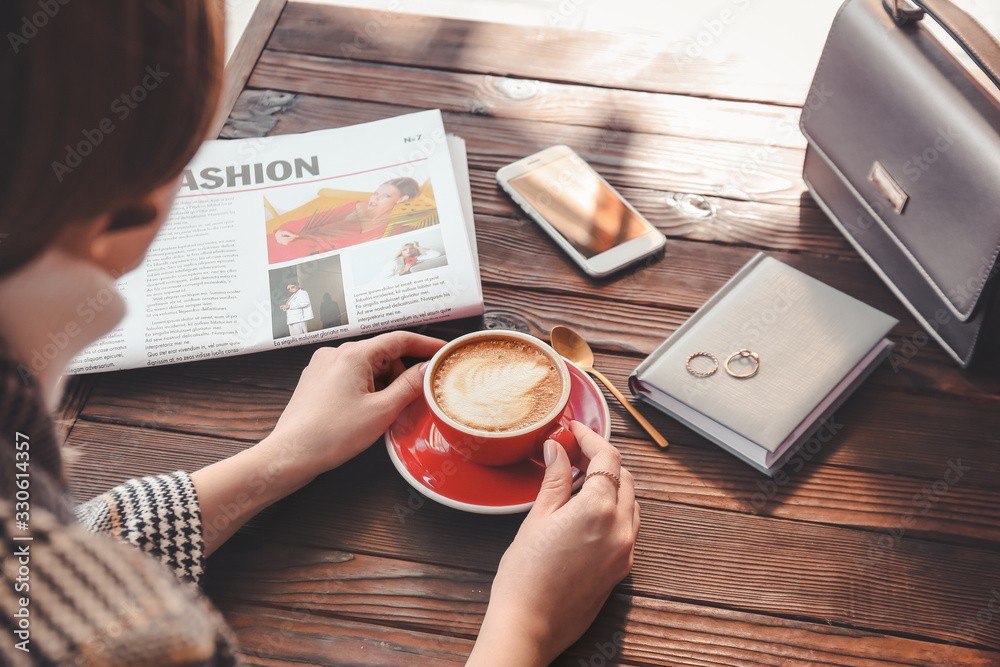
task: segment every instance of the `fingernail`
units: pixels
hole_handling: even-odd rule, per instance
[[[420,374],[422,374],[425,372],[429,362],[420,362],[417,367]]]
[[[556,442],[550,439],[545,441],[543,448],[543,455],[546,466],[552,465],[555,461],[557,457]]]

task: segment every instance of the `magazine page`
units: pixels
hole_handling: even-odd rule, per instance
[[[70,366],[69,373],[89,373],[184,362],[333,339],[482,314],[483,301],[471,214],[471,196],[463,141],[445,134],[440,112],[434,110],[343,128],[272,137],[206,142],[183,174],[173,209],[142,265],[116,281],[129,313],[116,329],[84,350]]]
[[[471,184],[468,166],[468,162],[464,139],[454,135],[448,135],[448,145],[451,157],[463,212],[465,218],[471,256],[475,268],[476,286],[477,291],[482,301],[481,279],[479,267],[478,245],[475,231]]]

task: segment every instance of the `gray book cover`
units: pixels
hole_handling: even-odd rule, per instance
[[[767,451],[775,453],[794,431],[871,353],[896,323],[895,319],[775,259],[759,253],[634,371],[633,378],[684,404]],[[760,369],[753,377],[739,380],[727,374],[723,366],[729,355],[746,348],[759,356]],[[720,369],[709,377],[697,377],[686,370],[688,356],[699,351],[711,352],[719,359]],[[754,367],[747,359],[736,359],[730,364],[736,373],[745,373]],[[696,362],[712,367],[703,357]]]

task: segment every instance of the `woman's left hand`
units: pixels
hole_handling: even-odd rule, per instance
[[[247,520],[263,508],[297,490],[321,473],[341,465],[371,445],[389,426],[406,406],[422,394],[424,364],[405,369],[402,357],[429,357],[444,345],[444,341],[407,332],[393,332],[360,342],[346,343],[337,348],[322,348],[316,351],[301,376],[292,397],[271,434],[255,446],[191,474],[198,496],[204,527],[204,553],[209,555]]]

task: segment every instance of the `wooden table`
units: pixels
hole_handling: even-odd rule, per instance
[[[999,665],[1000,656],[1000,383],[995,362],[967,373],[953,366],[814,205],[801,179],[804,142],[795,125],[836,1],[783,3],[796,29],[784,36],[759,17],[727,24],[727,58],[693,48],[699,33],[661,39],[472,23],[380,12],[264,0],[231,64],[222,137],[270,135],[354,124],[426,108],[442,108],[447,129],[467,140],[486,307],[485,321],[453,323],[431,331],[446,337],[484,326],[517,328],[544,337],[554,324],[572,323],[598,348],[597,365],[622,389],[632,368],[760,249],[899,318],[896,362],[883,365],[834,417],[843,427],[806,466],[781,487],[654,410],[642,409],[674,444],[658,450],[621,407],[611,402],[613,439],[636,478],[643,520],[634,567],[589,632],[558,661],[564,665]],[[382,443],[259,516],[208,562],[207,591],[231,624],[250,665],[433,665],[463,662],[474,642],[497,564],[522,518],[469,515],[426,501],[399,478]],[[72,381],[62,414],[70,471],[78,497],[89,497],[131,476],[199,467],[257,442],[272,428],[313,348],[86,377]],[[493,177],[500,166],[555,142],[573,145],[671,239],[664,258],[650,266],[598,282],[586,278],[499,192]]]

